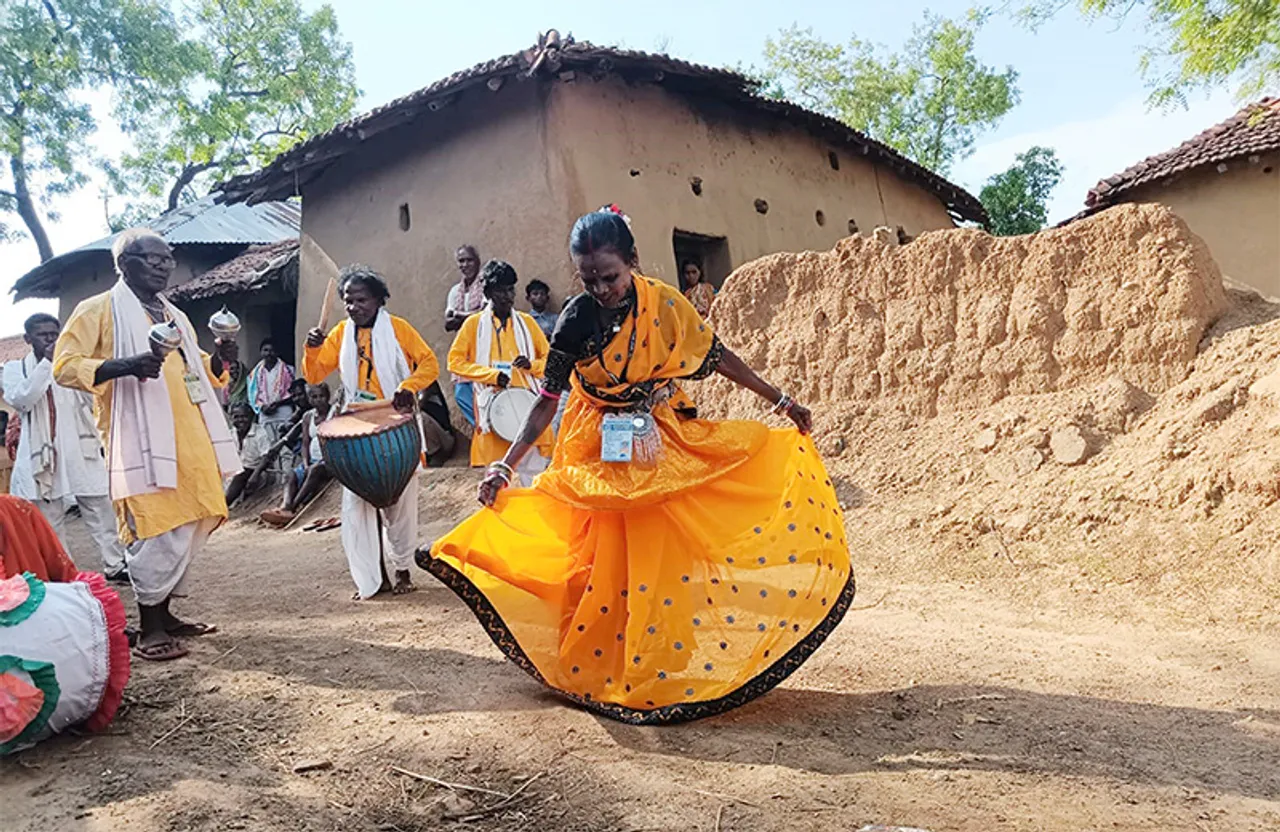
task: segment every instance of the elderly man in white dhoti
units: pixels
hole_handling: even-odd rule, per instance
[[[109,581],[128,581],[124,551],[118,535],[108,487],[103,450],[92,416],[92,398],[83,392],[54,384],[52,357],[61,326],[57,318],[47,313],[38,313],[26,319],[24,339],[32,348],[24,358],[5,363],[3,374],[4,399],[21,415],[22,427],[9,493],[30,501],[38,507],[65,545],[65,519],[68,505],[76,504],[102,558],[103,570]]]
[[[129,229],[116,237],[112,253],[120,279],[113,288],[78,304],[54,348],[54,375],[58,383],[86,391],[97,397],[97,426],[106,450],[109,486],[122,539],[131,544],[127,562],[140,613],[141,633],[134,654],[145,660],[170,660],[188,653],[177,639],[214,632],[212,626],[179,620],[170,610],[171,598],[186,596],[187,570],[213,530],[227,517],[222,480],[241,471],[238,450],[214,392],[228,381],[223,361],[232,359],[233,343],[218,341],[215,355],[205,355],[198,346],[196,332],[185,315],[161,296],[176,263],[164,239],[148,229]],[[149,344],[149,331],[156,323],[168,323],[178,336],[178,347],[163,356]]]

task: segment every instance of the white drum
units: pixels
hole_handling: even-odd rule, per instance
[[[525,388],[510,387],[495,394],[488,407],[489,422],[494,432],[508,442],[515,442],[526,418],[536,404],[538,395]]]

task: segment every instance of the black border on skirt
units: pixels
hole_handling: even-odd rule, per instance
[[[831,609],[821,622],[782,657],[762,672],[730,693],[713,700],[672,704],[648,710],[635,709],[613,703],[606,703],[565,691],[549,684],[526,654],[491,602],[464,574],[441,559],[429,556],[429,549],[419,551],[419,557],[427,561],[426,569],[452,591],[468,606],[491,639],[509,660],[558,695],[587,710],[629,725],[672,725],[717,715],[738,707],[768,692],[797,670],[820,646],[844,617],[854,598],[856,586],[852,568],[848,579]]]

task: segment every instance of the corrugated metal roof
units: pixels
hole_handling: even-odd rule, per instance
[[[165,213],[147,225],[173,246],[194,245],[246,245],[271,243],[298,236],[301,222],[301,208],[298,202],[262,202],[254,205],[217,203],[212,195]],[[86,259],[109,252],[116,235],[113,234],[64,253],[45,262],[18,279],[11,290],[17,301],[34,296],[47,297],[55,296],[63,273]]]

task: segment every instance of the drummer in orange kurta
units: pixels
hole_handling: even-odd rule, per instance
[[[488,405],[499,392],[511,386],[539,392],[549,350],[548,341],[535,320],[529,314],[513,310],[518,277],[515,269],[505,261],[491,260],[483,267],[480,276],[488,302],[485,307],[465,320],[449,352],[448,369],[454,375],[474,383],[476,420],[471,445],[471,465],[480,468],[503,458],[512,444],[494,431],[488,417]],[[531,477],[541,472],[550,460],[554,443],[553,432],[548,428],[535,444],[536,452],[531,452],[521,465],[521,473]]]
[[[301,369],[308,383],[318,384],[338,369],[347,404],[390,398],[401,413],[415,413],[416,394],[437,380],[439,373],[438,359],[416,330],[406,320],[392,315],[384,308],[390,293],[382,277],[367,266],[353,265],[343,269],[339,286],[348,317],[326,334],[317,327],[308,333]],[[395,505],[385,508],[387,553],[395,579],[394,588],[388,583],[380,556],[377,509],[344,488],[342,510],[342,541],[357,590],[355,599],[366,599],[389,589],[399,595],[413,590],[409,568],[417,544],[418,480],[413,476]]]

